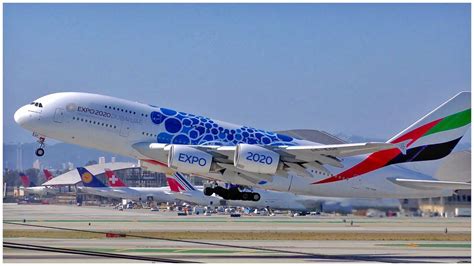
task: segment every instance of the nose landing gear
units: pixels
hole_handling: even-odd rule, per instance
[[[36,156],[40,157],[44,155],[45,152],[43,148],[44,148],[45,144],[44,145],[45,139],[45,137],[38,137],[38,141],[37,141],[40,145],[40,146],[35,152]]]

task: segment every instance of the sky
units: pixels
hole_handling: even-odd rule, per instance
[[[460,91],[470,90],[471,76],[470,4],[4,4],[4,70],[3,105],[4,143],[33,142],[32,134],[15,124],[13,116],[16,109],[46,94],[63,91],[79,91],[110,95],[267,130],[312,129],[384,139],[388,139]]]

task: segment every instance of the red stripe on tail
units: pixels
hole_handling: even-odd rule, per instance
[[[184,187],[175,180],[174,178],[170,177],[167,176],[167,181],[171,191],[176,192],[178,192],[185,191]]]
[[[364,160],[358,164],[347,170],[339,174],[313,183],[314,184],[321,184],[334,182],[348,179],[373,171],[383,167],[391,160],[400,154],[402,152],[398,149],[394,148],[394,149],[385,150],[373,153]],[[407,147],[412,144],[421,137],[433,127],[443,119],[439,119],[425,125],[415,129],[403,135],[391,142],[392,143],[397,143],[401,142],[412,139],[407,145]]]

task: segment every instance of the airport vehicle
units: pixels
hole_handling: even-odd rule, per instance
[[[455,217],[471,217],[471,209],[469,208],[455,208]]]
[[[441,159],[450,153],[470,126],[471,117],[470,92],[461,92],[384,143],[375,142],[325,145],[281,134],[223,122],[205,117],[112,97],[89,93],[63,92],[44,96],[18,109],[14,116],[15,121],[24,128],[33,132],[40,144],[35,154],[42,157],[45,138],[51,138],[139,159],[142,167],[165,173],[180,172],[188,174],[197,174],[211,180],[218,180],[229,183],[308,195],[339,197],[387,198],[409,198],[432,197],[451,195],[456,189],[470,189],[470,183],[438,180],[417,170],[413,164]],[[209,187],[203,192],[207,195],[218,194],[224,197],[231,191],[217,187]],[[259,194],[253,194],[256,200]]]
[[[107,197],[126,199],[137,201],[171,202],[175,200],[168,187],[151,188],[149,187],[128,187],[117,177],[112,173],[112,177],[108,177],[108,181],[112,186],[107,186],[94,175],[84,167],[78,167],[77,169],[84,187],[80,189],[87,193]],[[111,175],[110,170],[106,171],[106,175]]]
[[[33,194],[37,195],[42,196],[49,194],[56,194],[55,190],[51,188],[43,186],[38,186],[33,182],[32,182],[28,176],[23,173],[19,173],[20,179],[26,193],[29,194]]]

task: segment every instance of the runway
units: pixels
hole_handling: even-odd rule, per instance
[[[130,237],[114,238],[105,238],[105,234],[78,234],[64,237],[65,231],[4,224],[4,241],[9,242],[104,253],[119,254],[153,258],[176,259],[192,262],[258,262],[262,263],[279,262],[434,262],[471,262],[470,218],[382,218],[372,219],[360,217],[317,216],[291,217],[280,215],[273,217],[249,217],[231,218],[227,216],[215,215],[209,217],[197,216],[178,217],[175,212],[151,212],[147,210],[126,210],[122,212],[106,207],[90,207],[4,204],[4,222],[17,222],[34,225],[71,228],[92,231],[111,231],[134,235],[141,233],[151,238],[143,239]],[[141,262],[136,260],[87,256],[4,248],[4,262]],[[385,237],[402,239],[411,235],[422,237],[437,237],[437,241],[420,239],[400,240],[381,240]],[[181,242],[159,239],[161,233],[167,233],[188,242]],[[334,236],[333,239],[318,239],[317,235]],[[224,235],[239,236],[238,240],[226,239]],[[307,240],[298,237],[309,235],[315,239]],[[335,240],[342,237],[352,237],[354,240]],[[220,232],[221,238],[215,236],[211,232]],[[373,238],[379,240],[363,240],[364,237]],[[24,231],[28,235],[14,235]],[[278,232],[290,232],[280,236]],[[353,226],[349,225],[348,221],[353,221]],[[448,235],[443,231],[448,227]],[[191,243],[193,240],[201,244]],[[464,239],[456,241],[451,239]]]

